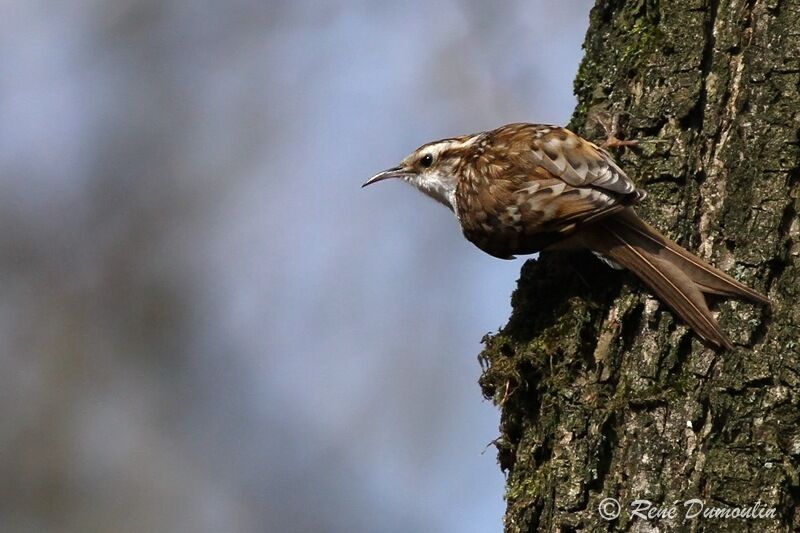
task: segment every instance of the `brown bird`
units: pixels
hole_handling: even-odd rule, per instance
[[[459,220],[465,237],[485,252],[499,258],[512,259],[515,254],[532,254],[543,250],[586,248],[615,268],[627,268],[643,280],[661,300],[669,306],[704,339],[727,350],[733,347],[707,307],[704,293],[740,298],[768,305],[768,299],[684,249],[638,217],[633,208],[646,196],[621,169],[606,150],[564,128],[556,126],[519,123],[506,125],[490,131],[432,142],[419,147],[399,165],[375,175],[362,186],[393,178],[402,179],[451,209]]]

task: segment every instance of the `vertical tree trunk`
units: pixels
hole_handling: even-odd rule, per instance
[[[576,87],[578,102],[571,129],[595,139],[603,136],[592,115],[620,115],[620,133],[646,141],[639,150],[616,154],[624,170],[650,194],[638,210],[641,216],[688,248],[771,298],[772,310],[736,301],[719,302],[719,321],[738,348],[723,354],[705,346],[629,273],[612,271],[587,253],[545,253],[524,265],[508,325],[484,341],[482,391],[502,408],[501,434],[497,441],[499,464],[507,474],[506,531],[634,530],[783,531],[800,528],[800,330],[800,200],[800,3],[796,0],[599,0],[592,13]],[[774,518],[697,518],[684,522],[685,500],[700,498],[707,507],[775,507]],[[667,510],[677,501],[677,516],[645,520],[631,513],[632,500],[646,499]],[[615,497],[623,508],[618,518],[606,521],[598,510],[602,499]]]

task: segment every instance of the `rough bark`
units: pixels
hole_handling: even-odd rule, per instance
[[[630,274],[611,270],[586,253],[546,253],[526,263],[512,300],[513,314],[503,330],[484,339],[482,391],[502,408],[501,435],[496,441],[500,466],[507,474],[505,531],[634,530],[783,531],[800,528],[800,242],[800,142],[800,3],[795,0],[599,0],[592,12],[583,61],[575,85],[579,101],[570,128],[594,139],[603,134],[591,116],[620,114],[620,131],[627,137],[657,141],[617,155],[623,169],[650,193],[638,213],[677,241],[771,298],[772,310],[736,301],[718,301],[719,320],[738,348],[725,354],[705,346]],[[699,497],[707,506],[732,507],[760,504],[777,509],[775,519],[697,518],[684,522],[682,501]],[[630,514],[630,502],[646,498],[665,508],[678,501],[678,517],[645,521]],[[620,517],[606,522],[597,510],[605,497],[616,497],[623,507]]]

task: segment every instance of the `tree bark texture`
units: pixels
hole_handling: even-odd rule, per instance
[[[543,253],[523,266],[508,325],[485,339],[481,384],[484,394],[502,407],[501,434],[496,442],[500,466],[507,474],[505,530],[509,532],[596,530],[643,531],[783,531],[800,529],[800,287],[800,1],[790,0],[599,0],[591,14],[583,59],[575,85],[578,103],[570,128],[593,140],[605,136],[594,117],[620,116],[620,133],[645,141],[640,149],[615,153],[623,169],[650,194],[637,210],[643,218],[689,249],[772,299],[771,309],[731,300],[715,302],[719,321],[737,347],[727,354],[705,346],[630,273],[611,270],[587,253]],[[774,519],[704,518],[683,521],[684,500],[700,498],[706,506],[733,507],[760,504],[777,509]],[[630,513],[630,503],[645,498],[660,506],[678,505],[679,516],[644,520]],[[606,496],[618,499],[623,509],[617,519],[603,520],[597,508]]]

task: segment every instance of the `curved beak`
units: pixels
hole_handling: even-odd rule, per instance
[[[412,174],[412,173],[406,170],[401,166],[391,168],[377,174],[371,178],[362,185],[362,188],[377,182],[392,178],[400,178],[408,176]]]

